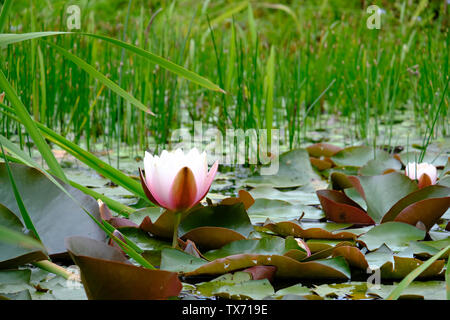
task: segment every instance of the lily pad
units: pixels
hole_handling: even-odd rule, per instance
[[[413,281],[409,286],[404,289],[402,294],[399,299],[404,299],[420,297],[420,298],[428,300],[446,300],[446,292],[445,288],[446,286],[445,281],[428,281],[424,282],[420,281]],[[398,285],[398,283],[394,283],[393,285],[381,284],[376,287],[375,286],[368,289],[368,293],[376,295],[384,299],[386,299],[389,295]]]
[[[28,263],[47,259],[48,257],[46,253],[41,250],[34,248],[26,248],[26,247],[3,242],[0,242],[0,269],[7,268],[11,268]],[[7,208],[0,204],[0,225],[17,232],[23,232],[24,226],[17,216]]]
[[[383,218],[381,222],[392,221],[392,220],[416,225],[420,220],[426,227],[428,231],[447,210],[450,205],[450,188],[445,187],[443,186],[435,185],[433,186],[425,187],[406,196],[396,203],[387,213]]]
[[[389,157],[388,153],[380,149],[374,149],[370,147],[364,146],[354,146],[352,147],[348,147],[340,151],[331,157],[331,158],[336,165],[344,167],[361,167],[365,165],[369,160],[380,158],[380,157],[385,158]]]
[[[281,200],[256,199],[255,204],[249,209],[248,213],[250,218],[253,223],[262,223],[268,219],[276,222],[297,219],[301,217],[309,219],[320,219],[324,217],[323,212],[315,207],[301,204],[293,204],[289,202]]]
[[[297,250],[301,252],[305,258],[307,255],[306,251],[298,245],[298,244],[291,236],[285,239],[278,237],[273,237],[269,238],[263,238],[259,240],[245,240],[235,241],[219,249],[206,252],[204,255],[209,261],[237,254],[250,253],[264,255],[283,255],[292,250]]]
[[[365,244],[368,250],[372,251],[380,247],[385,244],[394,251],[400,251],[408,246],[410,241],[419,240],[424,239],[426,232],[408,224],[400,222],[387,222],[374,227],[366,233],[359,237],[358,240]]]
[[[87,238],[79,237],[71,237],[66,239],[66,246],[73,260],[79,267],[81,271],[81,278],[87,295],[89,299],[101,299],[114,300],[137,299],[141,300],[152,299],[166,299],[170,297],[177,296],[181,290],[182,286],[176,273],[160,270],[152,270],[132,265],[120,251],[99,241]]]
[[[309,155],[312,157],[320,158],[321,157],[331,157],[343,149],[339,147],[331,144],[323,143],[317,143],[307,147],[306,149]]]
[[[288,188],[302,186],[308,184],[312,178],[317,177],[312,168],[307,151],[303,149],[296,149],[280,155],[279,160],[279,169],[276,175],[264,175],[251,177],[245,180],[246,185],[254,187],[263,185],[278,188]]]
[[[353,225],[351,224],[323,223],[309,223],[306,225],[292,221],[285,221],[276,223],[269,221],[264,224],[264,228],[282,236],[291,236],[308,239],[354,239],[358,236],[354,231],[340,230]]]
[[[280,200],[285,201],[293,204],[314,205],[319,204],[319,200],[314,192],[308,192],[298,189],[293,190],[289,191],[280,191],[274,188],[267,186],[261,186],[250,190],[250,193],[254,199],[259,200],[257,199]]]
[[[318,190],[317,193],[323,209],[326,215],[328,220],[338,223],[350,223],[364,225],[371,225],[375,224],[372,218],[355,202],[346,196],[343,192],[332,190]]]
[[[83,210],[80,206],[71,199],[43,174],[36,169],[22,165],[11,163],[10,165],[15,182],[24,202],[26,208],[43,243],[50,255],[57,255],[66,253],[66,249],[64,243],[65,238],[71,236],[84,236],[103,241],[106,239],[106,235],[98,226]],[[11,187],[4,163],[0,163],[0,202],[17,216],[21,219],[21,214]],[[96,219],[100,220],[100,216],[97,202],[89,196],[74,188],[59,181],[60,184],[92,214]]]
[[[269,281],[265,279],[261,280],[253,280],[250,274],[246,272],[237,272],[233,274],[226,274],[207,282],[200,283],[196,285],[196,290],[201,294],[208,297],[213,296],[217,296],[229,299],[238,300],[254,299],[259,300],[267,296],[274,294],[274,290]]]
[[[368,210],[367,209],[368,214],[375,222],[379,223],[383,217],[392,207],[398,201],[412,192],[418,190],[417,184],[404,175],[399,173],[394,172],[386,175],[370,176],[350,176],[349,178],[355,188],[366,201]]]

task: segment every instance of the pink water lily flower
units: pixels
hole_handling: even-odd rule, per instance
[[[145,152],[144,162],[145,178],[141,169],[140,176],[142,185],[148,199],[156,205],[172,211],[182,211],[191,208],[202,200],[208,192],[218,169],[218,160],[214,163],[209,172],[206,153],[200,153],[195,147],[186,154],[180,149],[170,152],[164,150],[159,157],[153,156],[149,153]]]
[[[418,180],[419,184],[419,189],[427,186],[436,184],[437,178],[437,171],[436,167],[430,164],[426,163],[417,163],[413,162],[406,165],[405,173],[410,179],[414,180]]]

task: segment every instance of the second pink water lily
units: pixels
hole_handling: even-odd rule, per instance
[[[149,200],[159,206],[172,211],[180,211],[188,209],[199,203],[207,195],[218,168],[218,161],[216,161],[208,172],[208,166],[206,152],[200,153],[195,147],[186,154],[180,149],[171,152],[164,150],[159,157],[154,156],[147,152],[145,153],[144,162],[145,177],[140,169],[140,177],[143,188]]]

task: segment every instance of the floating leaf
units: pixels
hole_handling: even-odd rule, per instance
[[[239,190],[238,195],[240,195],[236,198],[232,198],[234,197],[223,199],[220,203],[220,204],[225,205],[232,205],[241,202],[244,204],[244,208],[247,210],[255,203],[255,201],[250,193],[244,190]]]
[[[389,156],[387,152],[379,149],[374,149],[370,147],[362,146],[355,146],[351,147],[348,147],[340,151],[331,157],[331,158],[336,165],[344,167],[361,167],[365,165],[369,161],[375,158],[376,159],[380,157],[385,158]]]
[[[301,217],[309,219],[321,219],[324,215],[322,211],[314,207],[300,204],[294,204],[281,200],[257,199],[254,205],[249,209],[248,213],[250,218],[253,223],[263,223],[267,218],[276,222],[297,219]]]
[[[392,157],[383,158],[383,157],[368,161],[367,164],[361,167],[358,173],[365,176],[377,175],[381,175],[386,173],[391,170],[395,171],[400,170],[402,166],[401,162],[396,159]]]
[[[233,274],[226,274],[207,282],[200,283],[196,285],[196,290],[204,296],[217,296],[229,299],[241,300],[252,299],[259,300],[267,296],[274,294],[274,290],[268,279],[258,280],[253,280],[250,274],[246,272],[237,272]]]
[[[420,221],[426,226],[427,230],[429,230],[447,210],[450,205],[450,188],[445,187],[443,186],[435,185],[433,186],[426,187],[409,194],[397,202],[386,214],[383,218],[381,222],[393,221],[397,221],[415,225]]]
[[[23,165],[10,163],[10,166],[18,189],[23,196],[23,200],[29,214],[42,240],[50,255],[64,254],[66,251],[64,244],[64,239],[69,236],[79,235],[88,236],[95,239],[101,240],[105,240],[105,234],[87,214],[83,210],[80,206],[71,199],[43,174],[36,169],[28,167]],[[13,193],[10,185],[5,166],[4,164],[0,164],[0,203],[20,217],[20,213]],[[96,218],[100,221],[100,216],[97,202],[89,196],[74,188],[59,181],[60,184],[76,199]]]
[[[39,261],[48,258],[44,248],[33,243],[38,241],[31,237],[32,242],[28,244],[24,243],[22,237],[16,239],[16,240],[9,236],[10,242],[5,242],[0,239],[0,268],[10,268],[22,265],[27,263]],[[0,227],[13,231],[19,234],[23,233],[24,227],[18,217],[7,208],[0,204]],[[23,237],[27,237],[24,234]],[[1,229],[0,233],[3,232]]]
[[[326,215],[328,220],[338,223],[351,223],[365,225],[371,225],[375,224],[372,218],[355,202],[349,198],[343,193],[339,191],[331,190],[319,190],[315,193],[317,193],[323,209]]]
[[[176,273],[160,270],[152,270],[132,265],[124,256],[120,251],[99,241],[87,238],[79,237],[71,237],[66,239],[67,249],[75,263],[80,267],[82,279],[86,293],[89,299],[115,300],[136,299],[142,300],[153,299],[166,299],[170,297],[177,296],[181,290],[182,286]]]
[[[317,143],[307,147],[306,149],[309,155],[312,157],[318,158],[323,157],[331,157],[343,149],[337,146],[325,143]]]
[[[376,176],[350,176],[349,178],[355,188],[366,201],[369,215],[376,223],[380,222],[383,217],[392,207],[398,201],[412,192],[418,190],[417,184],[403,174],[394,172],[389,174]]]
[[[207,252],[203,255],[209,260],[213,260],[233,255],[248,253],[264,255],[283,255],[292,250],[296,250],[301,252],[303,257],[307,256],[306,251],[298,245],[298,243],[291,237],[285,239],[278,237],[266,237],[268,238],[234,241],[219,249]]]
[[[365,244],[368,249],[372,251],[380,247],[385,244],[394,251],[400,251],[408,246],[410,241],[421,240],[425,237],[425,231],[401,222],[387,222],[374,227],[366,233],[359,237],[358,240]]]
[[[302,224],[291,221],[280,222],[276,223],[270,222],[265,223],[263,227],[273,232],[282,236],[291,236],[308,239],[355,239],[358,235],[352,231],[344,230],[340,230],[350,226],[352,224],[319,223],[315,224],[308,224],[309,227],[303,227]]]
[[[313,192],[306,192],[302,190],[298,189],[293,190],[289,191],[280,191],[274,188],[267,186],[261,186],[250,190],[250,193],[254,199],[259,200],[257,199],[279,200],[291,203],[291,204],[314,205],[319,204],[316,194]]]
[[[210,275],[227,273],[233,271],[247,268],[258,265],[268,265],[275,266],[277,270],[275,277],[285,278],[308,279],[350,279],[350,270],[345,260],[341,257],[324,260],[319,260],[304,262],[299,262],[296,260],[285,256],[275,255],[239,254],[237,254],[209,262],[192,271],[184,273],[187,276],[191,276],[205,274],[210,274]]]
[[[251,177],[245,181],[246,184],[253,187],[260,186],[269,186],[277,188],[298,187],[309,183],[311,179],[317,176],[313,171],[310,163],[308,153],[303,149],[296,149],[280,155],[279,160],[279,169],[276,175],[266,175]]]

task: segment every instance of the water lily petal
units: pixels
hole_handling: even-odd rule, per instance
[[[170,189],[170,209],[175,210],[186,209],[191,207],[195,204],[197,193],[197,188],[195,179],[194,175],[192,171],[189,167],[183,167],[177,174]]]

